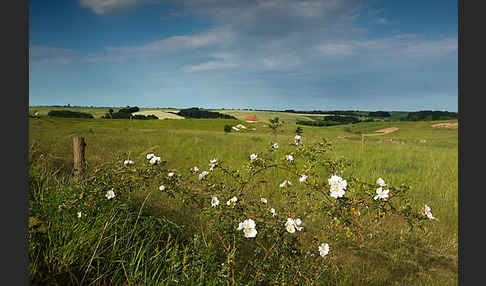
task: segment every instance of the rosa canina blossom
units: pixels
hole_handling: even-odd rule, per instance
[[[389,190],[388,189],[384,190],[383,191],[382,187],[379,187],[376,191],[377,195],[375,197],[374,195],[374,200],[381,199],[385,199],[389,197],[388,192],[389,194]]]
[[[308,176],[306,175],[302,175],[299,179],[299,180],[301,183],[307,180]]]
[[[300,219],[297,219],[295,220],[291,218],[288,218],[286,223],[285,224],[286,229],[289,233],[293,233],[297,230],[300,231],[304,228],[297,225],[300,225],[302,223]]]
[[[328,244],[326,243],[322,243],[318,248],[319,251],[321,256],[323,257],[327,255],[329,252],[330,248]]]
[[[245,237],[250,238],[255,237],[257,233],[256,226],[255,222],[251,219],[248,219],[243,222],[240,222],[238,227],[237,230],[243,230],[244,234]]]
[[[426,206],[423,209],[423,214],[427,216],[430,219],[434,219],[436,218],[432,215],[431,210],[431,209],[428,205],[424,205]]]
[[[280,185],[281,189],[282,188],[288,184],[288,185],[292,185],[290,181],[286,180],[284,180]]]
[[[106,193],[105,197],[109,200],[115,197],[115,195],[113,191],[114,190],[110,190]]]
[[[227,205],[230,206],[234,206],[236,203],[237,199],[235,196],[233,197],[229,200],[227,201]]]
[[[202,180],[207,174],[210,174],[206,171],[203,171],[201,174],[199,174],[198,178],[200,179],[198,180]]]
[[[157,156],[152,156],[149,162],[149,163],[153,165],[159,163],[161,159],[161,158]]]
[[[276,212],[274,208],[271,208],[270,210],[273,216],[275,217],[276,216]]]
[[[216,197],[212,197],[211,202],[211,206],[214,207],[218,205],[219,205],[219,199]]]
[[[149,160],[153,157],[154,157],[156,156],[152,153],[146,155],[146,159]]]
[[[330,188],[331,197],[338,198],[343,197],[345,193],[344,188],[345,190],[347,186],[347,182],[340,177],[336,175],[333,175],[329,180],[328,178],[328,182],[331,187]]]
[[[382,178],[378,178],[376,182],[376,183],[382,187],[386,186],[386,184]]]

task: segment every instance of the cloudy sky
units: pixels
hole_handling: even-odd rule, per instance
[[[30,0],[29,23],[29,105],[56,105],[109,106],[235,108],[315,110],[400,110],[404,111],[431,110],[458,111],[458,34],[457,1],[387,0],[158,0],[64,0],[54,1]]]

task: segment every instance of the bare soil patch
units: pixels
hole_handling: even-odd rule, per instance
[[[391,133],[400,129],[396,127],[388,127],[390,128],[386,128],[375,131],[375,133],[367,134],[363,134],[363,136],[372,136],[383,135]]]
[[[445,129],[458,129],[458,124],[457,122],[455,123],[440,123],[431,125],[432,128]]]

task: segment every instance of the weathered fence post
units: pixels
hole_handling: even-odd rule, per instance
[[[75,177],[75,181],[78,181],[78,179],[84,176],[85,168],[85,148],[86,144],[83,137],[82,137],[76,136],[78,137],[73,137],[73,145],[74,165]]]

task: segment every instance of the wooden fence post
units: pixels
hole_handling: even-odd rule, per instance
[[[86,144],[83,137],[82,137],[76,136],[78,137],[73,137],[73,145],[74,165],[75,177],[75,181],[78,181],[78,179],[84,176],[85,170],[85,148]]]

